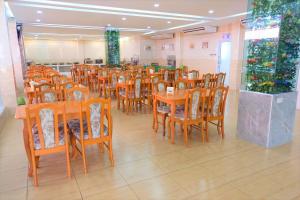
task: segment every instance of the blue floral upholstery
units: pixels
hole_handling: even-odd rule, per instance
[[[76,101],[80,101],[84,100],[84,96],[82,92],[78,90],[75,90],[73,93],[74,100]]]
[[[217,82],[216,86],[218,87],[223,85],[223,80],[224,74],[218,74],[217,77]]]
[[[187,89],[185,87],[185,83],[183,82],[179,82],[178,85],[178,89],[180,90]]]
[[[121,83],[125,83],[126,81],[126,79],[124,75],[120,75],[119,78],[118,82]]]
[[[65,87],[67,89],[69,89],[73,87],[73,84],[69,83],[70,84],[66,84]]]
[[[158,83],[158,87],[156,88],[158,88],[158,92],[165,91],[166,90],[165,86],[166,85],[162,83]]]
[[[193,91],[192,98],[192,109],[190,110],[191,114],[190,112],[190,116],[192,119],[196,119],[198,114],[199,109],[200,93],[199,91],[195,91],[194,93]]]
[[[160,77],[157,76],[153,77],[153,82],[154,84],[158,83],[159,79],[159,78]]]
[[[112,80],[111,87],[114,88],[116,87],[118,80],[117,81],[117,76],[114,72],[114,74],[112,74]]]
[[[53,111],[49,109],[41,109],[41,110],[39,114],[40,116],[42,133],[44,138],[45,148],[51,148],[55,147],[55,135],[54,122],[54,118]],[[38,150],[39,149],[41,149],[40,138],[39,140],[38,131],[37,125],[34,125],[32,129],[32,131],[34,139],[34,148]],[[59,145],[63,145],[64,143],[64,126],[62,122],[60,125],[59,123]]]
[[[212,115],[215,116],[219,116],[220,114],[220,106],[222,98],[222,91],[221,89],[217,89],[215,93],[213,104],[212,111]]]
[[[175,72],[175,80],[176,82],[179,78],[179,71],[177,69]]]
[[[136,98],[140,98],[141,94],[141,79],[136,79],[135,82],[135,96]]]
[[[166,105],[159,105],[157,108],[157,112],[161,113],[166,114],[170,113],[170,107]]]
[[[91,127],[93,138],[99,137],[100,133],[101,114],[101,104],[97,103],[89,105],[90,111],[90,121]]]
[[[204,78],[204,88],[209,88],[210,78],[211,80],[211,74],[206,74]]]
[[[76,119],[75,119],[68,121],[68,126],[74,136],[78,139],[80,139],[80,120]],[[88,126],[87,121],[84,120],[83,123],[84,134],[83,135],[83,139],[89,139],[88,130]],[[104,136],[108,136],[108,129],[106,125],[104,125]],[[96,138],[100,137],[100,132],[97,132],[99,133],[92,137]]]
[[[55,93],[51,92],[47,92],[45,93],[44,94],[44,102],[47,103],[56,102],[57,101],[57,97]]]
[[[164,73],[164,81],[168,81],[168,71],[167,69]]]

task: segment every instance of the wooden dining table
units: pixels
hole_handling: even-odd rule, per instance
[[[188,90],[188,89],[184,90],[174,90],[174,92],[172,93],[167,93],[166,91],[158,92],[153,94],[153,111],[155,122],[155,127],[154,127],[157,131],[158,126],[157,121],[157,101],[159,101],[167,104],[170,105],[170,115],[171,121],[170,125],[171,133],[171,143],[174,144],[175,142],[175,126],[174,119],[176,111],[176,105],[181,105],[185,104],[185,95]],[[206,95],[208,97],[210,93],[210,91],[208,88]]]

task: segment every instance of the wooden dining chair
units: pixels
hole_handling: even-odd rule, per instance
[[[31,157],[33,169],[33,173],[34,185],[38,187],[37,167],[37,163],[40,156],[52,154],[60,152],[65,152],[67,169],[67,176],[70,177],[71,175],[70,163],[69,152],[69,146],[67,124],[66,119],[65,108],[64,104],[51,103],[49,104],[42,104],[32,107],[26,107],[26,121],[28,129],[29,135],[29,141],[31,153]]]
[[[73,152],[73,157],[77,157],[76,156],[78,152],[82,155],[83,161],[84,172],[87,173],[87,163],[86,148],[87,146],[97,144],[101,152],[103,152],[103,147],[105,146],[109,152],[109,156],[112,167],[114,164],[112,145],[112,126],[111,107],[111,103],[110,99],[94,98],[86,101],[81,102],[80,111],[80,116],[79,120],[73,120],[68,122],[68,125],[71,132],[71,140]],[[80,148],[77,148],[79,144]]]
[[[176,69],[175,72],[174,76],[174,80],[175,82],[179,80],[181,77],[181,70],[180,69]]]
[[[136,110],[137,112],[138,110],[138,106],[140,107],[140,111],[142,109],[142,105],[144,101],[144,96],[142,92],[142,79],[140,78],[136,78],[132,80],[133,82],[133,84],[129,86],[129,99],[128,97],[129,102],[128,107],[129,105],[129,111],[132,111],[135,106]]]
[[[65,95],[67,101],[81,101],[89,99],[89,89],[86,87],[81,87],[75,86],[75,87],[68,89],[66,89],[66,94],[65,92],[66,97]]]
[[[147,75],[150,76],[155,73],[155,67],[151,66],[150,66],[146,68]]]
[[[205,134],[206,134],[204,130],[205,129],[204,125],[206,124],[204,116],[205,110],[206,93],[207,93],[206,89],[201,88],[198,88],[187,91],[185,95],[185,106],[184,110],[182,110],[176,111],[175,115],[172,120],[171,116],[170,118],[170,112],[169,115],[170,119],[168,125],[169,135],[170,133],[170,124],[174,119],[173,123],[178,123],[182,125],[183,125],[184,135],[184,141],[185,145],[188,145],[188,127],[192,128],[191,127],[192,125],[196,125],[197,126],[201,125],[201,130],[202,140],[203,144],[206,138],[207,138]]]
[[[50,83],[40,83],[42,84],[38,84],[34,85],[34,96],[33,98],[35,103],[37,103],[41,101],[40,97],[40,93],[43,91],[51,89],[55,89],[55,85]]]
[[[210,91],[207,105],[206,114],[205,112],[206,127],[208,127],[208,123],[210,123],[217,126],[217,130],[219,135],[223,138],[224,138],[224,117],[226,102],[229,87],[220,86],[220,87],[215,88],[211,88]],[[208,136],[208,133],[205,134]],[[213,122],[217,121],[217,123]],[[208,129],[206,129],[207,133]]]
[[[61,91],[60,90],[48,89],[50,90],[45,90],[40,92],[39,94],[41,102],[42,103],[52,103],[63,100]]]
[[[54,74],[50,76],[51,78],[51,83],[54,84],[60,84],[60,81],[61,75],[57,74]]]
[[[209,73],[205,74],[204,73],[202,80],[203,78],[203,83],[202,87],[208,89],[212,87],[213,87],[213,85],[212,81],[211,81],[214,76],[213,74]]]
[[[192,70],[188,72],[192,74],[192,78],[195,79],[199,78],[199,71],[195,70]]]
[[[174,85],[176,90],[183,90],[187,89],[187,85],[188,85],[186,81],[184,80],[180,80],[176,81]]]
[[[215,82],[214,87],[217,87],[224,86],[225,79],[226,77],[226,73],[219,73],[215,74],[215,78],[214,76]]]
[[[113,97],[111,96],[115,94],[116,96],[116,87],[118,80],[117,75],[118,74],[114,72],[110,74],[108,80],[108,84],[105,84],[104,92],[105,96],[106,99],[108,95],[110,97]]]
[[[167,104],[157,101],[156,101],[157,103],[156,108],[157,108],[155,112],[156,112],[156,116],[161,116],[162,118],[163,132],[163,136],[165,136],[165,133],[166,121],[169,111],[170,113],[170,108]],[[161,92],[166,91],[167,85],[165,81],[159,81],[155,86],[155,91],[153,92]],[[155,113],[153,113],[153,127],[155,131],[156,133],[158,129],[158,117],[155,117]]]

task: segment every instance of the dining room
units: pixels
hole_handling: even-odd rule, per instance
[[[193,0],[189,2],[174,0],[96,0],[0,0],[0,85],[0,200],[63,199],[150,199],[154,200],[171,199],[288,199],[293,200],[300,199],[300,95],[298,91],[300,87],[299,59],[300,55],[300,2],[296,0],[238,0],[217,1]]]

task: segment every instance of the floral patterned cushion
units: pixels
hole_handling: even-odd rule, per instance
[[[170,107],[166,105],[161,105],[157,107],[157,111],[160,113],[164,113],[165,114],[170,113]]]
[[[68,126],[74,136],[78,139],[80,139],[80,120],[76,119],[75,119],[68,121]],[[88,126],[87,121],[84,120],[83,123],[84,135],[84,139],[88,139],[89,138],[88,133]],[[108,136],[108,129],[106,125],[104,125],[104,136]],[[99,132],[94,135],[93,134],[93,138],[95,138],[100,137],[100,136]]]
[[[36,124],[34,124],[32,128],[32,132],[34,141],[34,149],[36,150],[40,150],[41,148],[40,139],[38,135],[38,128]],[[59,145],[63,145],[65,144],[64,133],[64,125],[63,123],[59,123],[58,127],[59,129]],[[45,147],[46,149],[46,144]]]

